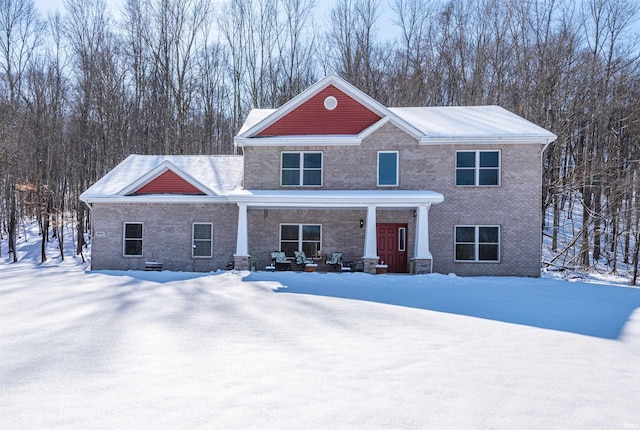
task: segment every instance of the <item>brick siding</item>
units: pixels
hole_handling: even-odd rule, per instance
[[[389,189],[389,187],[377,187],[377,150],[399,150],[399,189],[436,191],[442,193],[445,199],[443,203],[432,206],[429,212],[430,250],[434,259],[434,272],[464,275],[496,275],[539,276],[541,255],[541,144],[461,145],[419,145],[416,140],[391,124],[387,124],[363,141],[360,146],[286,147],[245,147],[245,189],[299,189],[280,186],[280,151],[321,151],[323,155],[323,186],[314,188],[336,190]],[[268,211],[268,218],[259,219],[264,211],[249,210],[249,235],[250,247],[261,252],[261,266],[267,253],[278,248],[278,226],[280,222],[322,223],[326,240],[325,249],[343,251],[362,256],[365,230],[359,228],[358,219],[366,219],[365,210],[305,211]],[[454,263],[454,225],[497,225],[501,226],[500,263]],[[499,150],[501,154],[501,185],[496,187],[455,187],[455,156],[456,150]],[[413,254],[412,248],[415,223],[411,211],[377,210],[378,222],[409,223],[409,259]]]
[[[225,268],[231,256],[235,252],[237,225],[237,206],[229,204],[166,204],[148,203],[104,204],[94,203],[92,207],[92,219],[93,225],[91,263],[92,270],[144,270],[146,261],[162,262],[164,270],[207,272]],[[213,223],[213,258],[192,258],[192,226],[194,222]],[[123,257],[123,227],[125,222],[143,222],[143,255],[139,257]]]

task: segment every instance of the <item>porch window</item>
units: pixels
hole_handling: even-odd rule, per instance
[[[282,152],[281,157],[281,186],[322,186],[322,152]]]
[[[124,222],[123,247],[123,256],[142,256],[143,230],[143,223],[138,223]]]
[[[378,165],[377,186],[398,186],[398,151],[378,151]]]
[[[192,258],[212,258],[212,253],[213,226],[212,223],[193,223],[192,232]]]
[[[295,251],[302,251],[309,257],[317,254],[321,249],[321,225],[305,224],[281,224],[280,229],[280,251],[284,252],[289,257],[293,257]]]
[[[467,262],[479,262],[488,261],[495,262],[499,261],[500,235],[500,230],[499,226],[455,226],[455,260]]]
[[[500,151],[456,151],[456,186],[496,186],[500,185]]]

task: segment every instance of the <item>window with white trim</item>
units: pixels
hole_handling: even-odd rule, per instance
[[[377,186],[398,186],[399,179],[398,178],[399,174],[398,163],[399,155],[398,151],[378,151],[377,176]]]
[[[406,251],[406,229],[405,227],[402,227],[398,228],[398,251]]]
[[[456,186],[496,186],[500,185],[500,151],[456,151]]]
[[[474,262],[498,262],[500,259],[500,226],[477,226],[455,226],[455,261]]]
[[[322,186],[322,152],[281,152],[281,186]]]
[[[317,224],[280,224],[280,251],[285,253],[289,257],[293,257],[295,251],[303,251],[309,257],[318,254],[321,249],[321,225]]]
[[[125,222],[123,228],[123,256],[142,256],[143,232],[143,223],[135,222]]]
[[[213,232],[213,227],[212,223],[193,223],[192,228],[192,258],[212,258]]]

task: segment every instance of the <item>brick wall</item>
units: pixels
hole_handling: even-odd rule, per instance
[[[334,210],[306,209],[302,210],[262,209],[248,209],[249,247],[251,256],[258,259],[258,268],[262,269],[271,262],[270,252],[279,250],[280,223],[303,224],[322,224],[322,255],[329,255],[333,252],[343,252],[344,262],[362,259],[364,249],[365,228],[360,228],[360,220],[366,220],[366,209],[348,209]],[[377,222],[382,223],[407,223],[410,231],[414,231],[415,221],[412,210],[393,210],[377,209]],[[410,236],[407,244],[408,255],[412,256],[415,238]]]
[[[139,203],[135,204],[92,204],[92,243],[91,264],[92,270],[144,270],[146,260],[162,262],[164,270],[209,272],[226,267],[230,257],[235,252],[237,224],[237,206],[229,204],[174,204]],[[192,258],[192,226],[194,222],[213,222],[213,258]],[[143,257],[123,257],[123,230],[124,222],[144,222],[143,243]]]
[[[245,147],[245,189],[297,189],[293,187],[280,187],[280,151],[323,151],[323,186],[318,189],[390,189],[376,186],[377,150],[399,150],[399,189],[430,190],[442,193],[445,199],[443,203],[432,206],[429,212],[430,236],[430,249],[434,259],[434,271],[444,273],[452,272],[461,275],[502,275],[539,276],[541,253],[541,144],[465,145],[418,145],[417,141],[391,124],[387,124],[363,141],[360,146],[285,147]],[[454,263],[454,225],[499,225],[501,229],[500,263]],[[356,226],[359,219],[366,219],[364,211],[338,210],[322,215],[316,211],[273,211],[272,221],[261,220],[258,224],[259,212],[250,210],[250,247],[266,250],[277,250],[278,231],[275,222],[303,222],[299,220],[325,219],[330,223],[338,217]],[[456,150],[501,150],[501,185],[497,187],[455,187],[455,154]],[[409,222],[408,238],[412,241],[415,233],[413,216],[378,209],[378,222]],[[336,237],[341,238],[343,243],[353,240],[353,252],[362,253],[364,231],[344,232]],[[323,234],[330,235],[331,227],[323,224]],[[266,228],[261,231],[255,230],[259,224]]]

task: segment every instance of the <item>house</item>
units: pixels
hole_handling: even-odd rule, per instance
[[[386,107],[335,75],[329,75],[277,109],[253,109],[233,142],[243,156],[130,156],[80,196],[91,207],[93,224],[92,269],[143,269],[149,261],[162,263],[164,269],[206,271],[223,268],[232,260],[236,268],[265,267],[271,262],[271,251],[282,251],[290,257],[298,250],[319,260],[336,251],[371,274],[383,265],[390,272],[452,272],[461,275],[501,275],[540,276],[542,213],[541,209],[542,153],[556,135],[498,106],[450,107]]]

